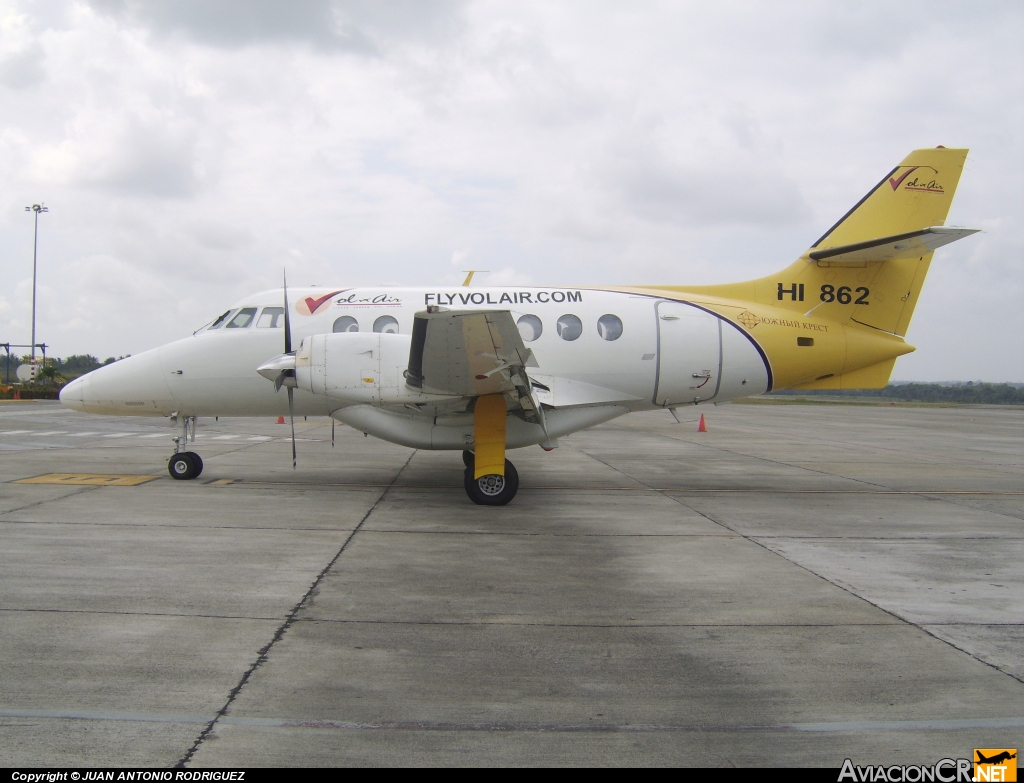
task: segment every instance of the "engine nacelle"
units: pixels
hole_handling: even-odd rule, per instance
[[[404,373],[408,365],[411,339],[409,335],[382,333],[329,333],[304,337],[295,355],[296,386],[312,393],[340,400],[346,403],[394,404],[430,402],[456,398],[454,396],[423,393],[406,385]]]

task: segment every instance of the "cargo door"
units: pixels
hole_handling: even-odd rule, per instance
[[[654,400],[655,404],[664,406],[709,401],[718,394],[721,374],[721,323],[718,318],[698,308],[677,302],[661,301],[656,306],[658,337],[658,373]]]

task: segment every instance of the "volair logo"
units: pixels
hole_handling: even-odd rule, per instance
[[[314,315],[328,304],[331,298],[344,291],[344,289],[334,291],[322,297],[306,297],[297,301],[295,307],[296,311],[303,315]]]
[[[944,188],[933,178],[926,174],[922,178],[921,174],[908,181],[907,178],[912,174],[922,169],[926,169],[937,175],[938,171],[931,167],[908,167],[908,170],[904,172],[897,177],[890,177],[888,181],[894,192],[906,181],[903,189],[917,191],[935,193],[940,194],[944,193]]]
[[[974,752],[975,756],[973,781],[978,783],[983,782],[996,781],[1000,783],[1010,783],[1017,780],[1017,748],[994,749],[990,748],[975,748]]]
[[[912,173],[919,167],[910,167],[909,169],[897,178],[890,177],[888,181],[894,191],[898,188],[901,183]]]

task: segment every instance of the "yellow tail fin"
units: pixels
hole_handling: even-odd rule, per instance
[[[944,224],[968,153],[968,149],[948,149],[940,147],[933,149],[920,149],[913,152],[887,175],[863,198],[813,245],[812,250],[841,246],[901,234]]]
[[[743,283],[695,287],[665,287],[675,290],[756,302],[852,325],[857,324],[901,336],[905,335],[935,248],[973,232],[946,230],[928,233],[927,229],[944,225],[969,150],[940,148],[915,150],[873,188],[793,264],[775,275]]]

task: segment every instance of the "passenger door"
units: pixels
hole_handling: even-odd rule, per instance
[[[656,307],[658,330],[658,373],[654,400],[655,404],[664,406],[707,401],[717,396],[721,374],[721,323],[718,318],[696,307],[676,302],[660,301]]]

